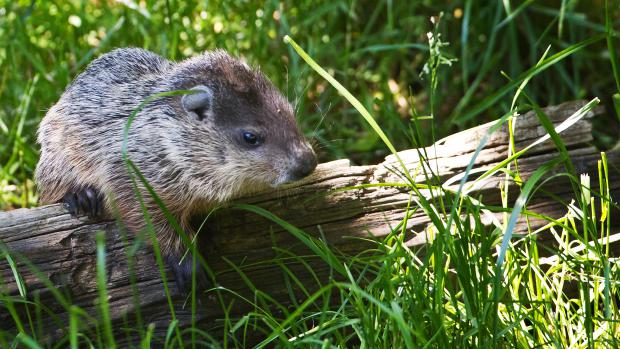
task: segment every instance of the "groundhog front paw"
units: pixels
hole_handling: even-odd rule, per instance
[[[73,192],[69,192],[63,197],[62,201],[65,207],[70,213],[72,215],[76,217],[81,214],[85,214],[92,219],[100,217],[103,213],[103,200],[99,192],[91,187],[86,187],[84,188]]]
[[[191,291],[192,285],[192,279],[194,272],[196,275],[196,279],[197,289],[205,289],[209,284],[207,280],[206,274],[202,266],[197,261],[195,271],[193,267],[193,258],[191,254],[187,254],[183,260],[179,262],[180,258],[169,256],[166,259],[167,263],[172,270],[179,294],[186,295]]]

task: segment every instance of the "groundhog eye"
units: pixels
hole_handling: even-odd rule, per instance
[[[259,140],[257,136],[253,133],[245,131],[244,133],[243,131],[243,138],[245,142],[251,145],[257,145],[259,144]]]

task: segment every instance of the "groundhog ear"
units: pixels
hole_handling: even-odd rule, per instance
[[[211,89],[202,85],[198,85],[190,90],[196,90],[196,93],[187,94],[183,95],[182,100],[183,109],[191,116],[196,118],[200,120],[204,119],[209,113],[212,106],[213,94]]]

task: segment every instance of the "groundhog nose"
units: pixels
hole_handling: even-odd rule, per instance
[[[315,153],[311,150],[304,153],[299,159],[295,168],[291,172],[291,180],[298,180],[303,178],[309,175],[316,168],[317,164],[317,159]]]

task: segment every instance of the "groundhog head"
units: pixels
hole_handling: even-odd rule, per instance
[[[299,131],[292,106],[262,73],[251,68],[245,63],[221,51],[215,51],[192,60],[185,71],[186,78],[182,83],[183,89],[196,90],[193,94],[180,96],[181,112],[188,128],[180,141],[190,153],[192,166],[190,170],[193,179],[199,182],[205,196],[218,200],[225,200],[235,195],[269,186],[274,187],[303,178],[311,173],[317,165],[316,156],[310,144]]]

